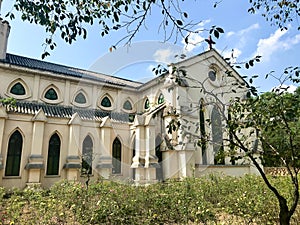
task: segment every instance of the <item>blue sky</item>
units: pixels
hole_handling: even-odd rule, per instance
[[[260,77],[256,80],[255,85],[259,86],[261,91],[266,91],[279,84],[273,79],[264,80],[264,75],[273,70],[279,75],[282,73],[283,69],[289,66],[298,66],[299,62],[300,38],[300,33],[294,24],[290,24],[288,31],[282,31],[266,22],[264,18],[259,15],[252,15],[247,12],[249,5],[248,1],[223,0],[217,8],[213,8],[214,1],[191,0],[183,2],[183,9],[189,13],[189,18],[198,23],[199,28],[209,28],[214,25],[221,27],[225,30],[225,34],[220,37],[214,47],[226,58],[234,48],[234,54],[239,62],[248,60],[257,54],[262,56],[262,62],[249,70],[240,70],[241,75],[253,75],[257,73]],[[151,15],[146,22],[147,27],[140,32],[133,41],[131,47],[125,47],[121,45],[111,54],[108,49],[126,34],[122,32],[115,32],[103,38],[100,36],[100,32],[97,26],[89,27],[88,39],[84,40],[80,38],[74,44],[70,45],[61,41],[58,33],[56,39],[58,46],[46,60],[52,62],[85,69],[91,69],[108,74],[120,76],[130,79],[142,81],[152,76],[151,66],[163,62],[167,63],[176,61],[174,55],[181,52],[191,55],[199,54],[208,48],[202,40],[208,36],[207,32],[200,33],[189,38],[199,45],[185,46],[181,38],[174,44],[174,39],[167,43],[161,43],[163,39],[162,32],[157,29],[160,19],[160,11],[153,10]],[[8,52],[33,58],[41,59],[41,55],[44,49],[43,43],[47,35],[42,27],[23,22],[18,18],[11,22],[11,31],[8,46]],[[12,8],[14,0],[4,0],[1,12],[3,16]]]

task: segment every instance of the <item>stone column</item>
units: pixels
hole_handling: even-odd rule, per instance
[[[79,144],[80,137],[80,133],[81,119],[78,114],[79,113],[74,113],[68,124],[69,124],[69,135],[68,152],[67,161],[63,168],[67,170],[67,180],[78,180],[79,172],[80,167],[81,169],[80,150],[80,142]]]
[[[38,184],[40,184],[42,171],[44,168],[44,158],[42,154],[43,147],[44,133],[44,128],[46,121],[47,123],[47,118],[44,113],[42,109],[40,109],[32,119],[33,123],[32,142],[31,151],[30,156],[29,156],[27,165],[24,167],[29,170],[28,171],[28,178],[27,185]]]
[[[101,147],[100,154],[100,155],[98,163],[96,167],[99,172],[100,176],[104,178],[105,179],[109,179],[113,165],[112,164],[112,158],[111,154],[112,150],[111,151],[112,145],[111,135],[112,131],[112,126],[110,118],[108,116],[104,118],[103,118],[102,122],[100,125],[100,135],[101,145],[103,149]]]
[[[146,182],[149,183],[157,182],[156,173],[156,169],[159,165],[158,164],[158,159],[155,154],[155,124],[152,118],[152,115],[148,115],[145,120],[145,126],[146,124],[145,131],[145,148],[146,152],[145,159],[145,168]]]
[[[5,121],[8,117],[7,113],[6,112],[5,107],[1,106],[0,107],[0,171],[4,168],[3,163],[3,155],[2,155],[4,151],[3,140],[4,131],[5,127]],[[2,176],[0,176],[0,186],[2,186]]]

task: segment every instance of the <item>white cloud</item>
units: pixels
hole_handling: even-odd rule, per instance
[[[225,58],[229,58],[231,59],[231,63],[235,63],[236,62],[238,57],[242,54],[242,51],[240,49],[236,48],[235,48],[231,50],[227,50],[223,52],[224,59]]]
[[[191,33],[188,38],[188,44],[186,44],[184,39],[182,39],[181,43],[184,44],[185,47],[184,48],[187,52],[191,52],[194,49],[199,46],[199,43],[203,42],[205,39],[202,35],[204,28],[205,25],[211,22],[211,20],[207,19],[209,20],[204,20],[199,23],[198,26],[197,30],[200,32],[196,33]]]
[[[262,56],[262,60],[267,61],[271,60],[270,59],[272,54],[281,50],[286,50],[292,48],[292,46],[298,44],[300,41],[300,35],[296,35],[295,37],[291,38],[287,38],[283,39],[284,35],[287,34],[287,30],[282,30],[278,29],[272,34],[267,38],[258,40],[257,49],[255,55],[260,55]]]
[[[236,33],[232,31],[230,31],[226,33],[226,37],[230,37],[235,35]]]
[[[260,28],[259,24],[258,23],[254,23],[256,24],[253,24],[250,26],[246,28],[239,31],[238,34],[238,35],[242,36],[252,31]]]
[[[176,53],[177,52],[175,52],[170,49],[158,49],[158,51],[157,49],[153,55],[154,60],[157,62],[169,63],[173,60]]]

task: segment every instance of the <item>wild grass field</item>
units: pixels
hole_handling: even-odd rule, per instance
[[[98,181],[87,186],[81,183],[63,181],[46,190],[33,188],[7,190],[0,188],[0,224],[7,224],[134,224],[252,224],[278,224],[278,204],[276,199],[267,188],[259,176],[246,176],[239,178],[212,175],[201,178],[188,178],[181,181],[172,180],[162,183],[146,186],[139,186],[111,181]],[[271,177],[272,181],[281,191],[284,196],[290,198],[292,190],[287,177]],[[298,207],[291,224],[298,224],[300,220],[300,211]]]

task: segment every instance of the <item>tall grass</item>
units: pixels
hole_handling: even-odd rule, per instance
[[[110,181],[101,181],[91,184],[88,189],[82,183],[62,181],[47,190],[28,188],[24,190],[10,190],[0,189],[0,224],[7,224],[133,224],[274,224],[278,223],[278,208],[277,201],[269,190],[265,186],[260,177],[254,176],[246,176],[239,178],[212,175],[202,178],[188,178],[181,181],[170,180],[166,182],[147,186],[136,186]],[[291,195],[291,188],[288,184],[288,177],[270,178],[288,199]],[[294,225],[300,220],[299,207],[293,218]]]

